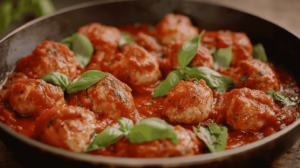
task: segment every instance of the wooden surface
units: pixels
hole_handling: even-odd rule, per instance
[[[240,9],[247,12],[260,16],[277,24],[289,30],[299,37],[300,37],[300,0],[244,0],[211,0],[212,2],[216,2],[225,4],[225,5]],[[300,139],[289,151],[280,157],[276,160],[270,165],[266,165],[265,167],[274,168],[283,168],[287,167],[292,168],[300,168]],[[27,168],[27,166],[23,165],[21,161],[14,157],[14,156],[3,144],[0,139],[0,167],[7,168]],[[67,0],[62,1],[60,0],[53,0],[53,1],[58,9],[77,3],[77,4],[81,2],[80,0],[73,0],[75,1]],[[18,27],[23,23],[20,22],[15,22],[10,26],[9,31],[11,31]],[[4,34],[0,34],[0,38],[4,36]],[[89,0],[81,0],[84,2]]]

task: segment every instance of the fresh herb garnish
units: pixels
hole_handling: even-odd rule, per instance
[[[96,70],[91,70],[86,72],[85,72],[74,82],[70,83],[67,87],[67,93],[69,94],[73,93],[77,93],[79,91],[84,90],[88,88],[92,85],[96,84],[97,82],[109,74]]]
[[[49,82],[57,86],[61,87],[63,91],[65,91],[67,87],[71,82],[68,76],[64,74],[57,72],[52,72],[50,73],[45,76],[40,79],[42,79],[47,82]]]
[[[94,51],[93,45],[87,37],[83,35],[78,33],[74,33],[74,34],[60,41],[63,43],[67,45],[73,51],[74,51],[77,62],[81,65],[82,68],[86,67],[90,61]]]
[[[118,119],[121,126],[120,130],[114,127],[107,127],[92,140],[86,147],[82,152],[86,152],[106,147],[118,141],[123,135],[128,138],[131,143],[140,143],[154,140],[164,138],[170,138],[172,143],[177,144],[179,141],[175,132],[172,126],[163,120],[156,118],[148,118],[142,121],[135,125],[134,126],[132,120],[123,117]]]
[[[273,97],[274,101],[277,101],[286,106],[292,106],[296,105],[296,103],[292,101],[292,99],[287,95],[285,95],[275,91],[275,90],[272,89],[271,91],[265,92],[267,95],[271,95]]]
[[[108,83],[104,81],[103,80],[102,85],[107,85]]]
[[[238,115],[237,114],[234,118],[236,121],[238,119]]]
[[[257,75],[263,76],[262,72],[259,71],[258,73],[257,71]]]
[[[79,107],[83,107],[84,106],[80,103],[76,105]]]
[[[126,102],[127,102],[127,99],[119,93],[118,96]]]
[[[111,83],[114,83],[114,79],[108,78],[110,77],[104,77],[107,79],[111,81]]]
[[[53,122],[55,122],[55,119],[50,119],[47,125],[48,129],[50,127]]]
[[[263,46],[260,42],[258,45],[257,43],[254,47],[253,45],[253,50],[254,58],[256,58],[260,60],[262,62],[267,62],[267,58],[264,47]]]
[[[52,52],[57,53],[57,50],[54,48],[49,48],[48,51]]]
[[[34,12],[36,16],[37,17],[38,17],[52,13],[56,10],[55,9],[51,1],[52,0],[19,0],[17,4],[17,8],[15,9],[14,10],[14,5],[12,0],[6,0],[0,4],[0,32],[5,32],[6,29],[10,23],[11,22],[16,20],[20,20],[23,14],[30,12]]]
[[[135,23],[134,23],[133,27],[135,28],[139,28],[141,25],[141,23],[137,22]]]
[[[152,33],[153,32],[155,28],[154,27],[153,25],[149,25],[149,29]]]
[[[216,70],[220,67],[224,68],[228,68],[231,63],[232,57],[232,52],[231,47],[227,47],[229,48],[223,48],[216,50],[213,56],[214,63],[213,65],[213,69]]]
[[[199,81],[197,79],[195,79],[193,80],[191,81],[195,83],[198,85],[199,85]]]
[[[198,127],[199,128],[197,128],[193,126],[194,133],[205,143],[208,148],[212,153],[222,151],[226,150],[225,149],[226,144],[227,140],[227,128],[224,126],[220,127],[215,123],[207,125],[207,129],[206,127],[201,127],[200,123]],[[200,130],[200,134],[199,132]]]
[[[247,74],[246,74],[242,76],[239,80],[242,82],[246,80]]]
[[[178,55],[178,61],[181,67],[184,68],[190,63],[196,54],[198,49],[199,43],[200,45],[200,40],[205,31],[203,30],[201,33],[190,40],[189,40],[185,42],[184,43],[180,49]]]
[[[121,38],[119,42],[119,47],[121,47],[126,44],[128,44],[136,40],[136,38],[131,38],[129,33],[127,32],[125,32],[121,34]]]

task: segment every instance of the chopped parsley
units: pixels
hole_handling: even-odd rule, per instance
[[[243,75],[240,79],[241,82],[245,81],[247,74]]]
[[[259,71],[258,73],[257,71],[257,75],[263,76],[262,72]]]
[[[57,53],[57,50],[53,48],[49,48],[48,51],[52,52]]]

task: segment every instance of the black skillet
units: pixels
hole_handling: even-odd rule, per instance
[[[276,63],[294,74],[298,82],[300,69],[299,63],[300,57],[300,41],[298,37],[276,25],[260,18],[243,12],[218,5],[205,3],[194,0],[112,0],[103,0],[88,3],[68,8],[57,12],[51,15],[37,19],[23,26],[7,36],[0,41],[0,55],[1,59],[0,66],[1,71],[0,76],[0,80],[3,82],[7,73],[12,71],[20,58],[29,54],[40,44],[45,40],[59,41],[63,38],[75,33],[79,27],[92,22],[99,22],[106,25],[120,26],[137,22],[146,22],[154,25],[162,19],[166,14],[171,12],[183,14],[189,16],[192,20],[195,26],[209,30],[213,30],[228,29],[234,31],[244,31],[251,39],[252,43],[262,42],[266,49],[268,57]],[[137,167],[160,166],[166,167],[181,166],[192,166],[201,165],[201,167],[237,167],[254,166],[258,167],[270,162],[290,148],[300,138],[300,120],[296,120],[293,124],[282,130],[270,136],[258,141],[242,147],[212,154],[212,153],[186,157],[151,159],[120,158],[97,156],[70,152],[65,150],[52,147],[19,134],[0,123],[0,137],[7,147],[13,152],[16,159],[29,167],[81,167],[97,165],[105,165],[109,167],[119,166],[130,167]]]

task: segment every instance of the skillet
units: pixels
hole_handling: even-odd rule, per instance
[[[300,41],[298,37],[274,24],[252,15],[236,10],[215,4],[211,4],[193,0],[112,0],[102,0],[83,4],[68,8],[57,12],[51,15],[37,19],[21,27],[10,34],[0,41],[0,81],[4,82],[7,74],[13,70],[17,62],[20,58],[29,54],[33,51],[36,46],[46,40],[58,41],[76,32],[79,27],[92,22],[99,22],[106,25],[120,26],[137,22],[146,22],[154,25],[163,18],[163,16],[170,12],[182,14],[189,16],[192,20],[194,25],[209,30],[213,30],[228,29],[234,31],[243,31],[249,36],[253,44],[260,42],[264,45],[269,59],[294,75],[298,83],[300,79],[299,69]],[[7,147],[23,161],[28,162],[32,165],[45,167],[76,166],[89,164],[94,165],[105,165],[111,167],[117,166],[132,167],[158,166],[169,167],[200,165],[204,167],[241,167],[257,165],[262,165],[262,162],[270,162],[287,150],[299,139],[300,120],[298,120],[286,128],[272,135],[261,140],[239,148],[228,150],[223,152],[198,155],[186,157],[151,159],[118,158],[97,156],[75,153],[52,147],[24,136],[14,131],[0,123],[1,132],[0,137]],[[63,158],[74,160],[71,162],[67,161]],[[58,165],[57,161],[64,161]]]

